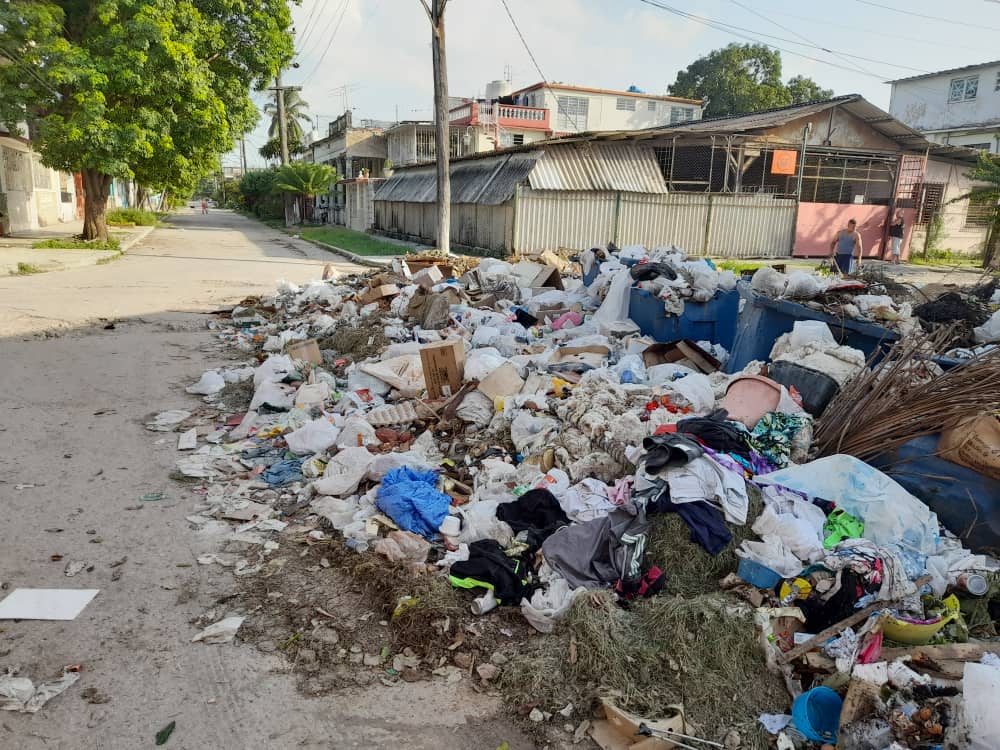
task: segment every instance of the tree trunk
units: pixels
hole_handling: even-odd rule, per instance
[[[106,220],[108,193],[113,177],[100,173],[97,169],[83,169],[82,173],[85,195],[83,240],[108,240],[108,230]]]
[[[984,250],[982,267],[985,269],[997,268],[1000,264],[1000,216],[997,216],[991,225],[984,246]]]
[[[136,188],[136,208],[142,210],[145,204],[149,203],[149,196],[148,191],[144,187],[137,185]]]
[[[451,201],[450,178],[450,151],[447,73],[444,16],[447,0],[434,0],[431,12],[432,34],[432,54],[435,107],[435,138],[437,185],[437,247],[446,252],[450,251],[450,205]]]

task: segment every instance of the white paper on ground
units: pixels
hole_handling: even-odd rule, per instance
[[[17,588],[0,603],[0,620],[13,619],[38,620],[73,620],[100,591],[96,589],[33,589]]]

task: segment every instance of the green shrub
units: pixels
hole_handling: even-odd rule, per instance
[[[158,222],[159,218],[156,213],[149,211],[132,208],[122,208],[108,212],[106,221],[110,224],[127,224],[131,223],[140,226],[155,226]]]
[[[121,247],[120,239],[114,237],[110,237],[105,241],[96,240],[88,241],[68,237],[66,238],[59,238],[37,241],[32,244],[32,249],[71,249],[94,250],[109,250],[120,251]]]
[[[17,265],[17,270],[14,275],[29,275],[41,273],[45,272],[41,267],[27,263],[19,262]]]

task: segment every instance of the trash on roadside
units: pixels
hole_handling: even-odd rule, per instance
[[[192,638],[192,642],[202,642],[208,644],[218,644],[230,642],[234,639],[237,632],[246,618],[242,616],[229,616],[205,628]]]
[[[30,679],[16,676],[17,672],[9,670],[4,674],[0,675],[0,710],[27,713],[36,713],[50,700],[63,692],[78,681],[80,677],[79,671],[67,668],[60,678],[47,682],[36,684]]]
[[[16,588],[0,602],[0,620],[74,620],[98,593],[100,589],[36,589]]]

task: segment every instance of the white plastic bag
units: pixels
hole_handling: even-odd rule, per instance
[[[795,271],[788,275],[787,284],[785,289],[784,296],[794,298],[812,298],[824,291],[827,285],[821,278],[813,274],[802,271]]]
[[[990,343],[1000,341],[1000,310],[998,310],[982,325],[973,329],[974,338],[977,343]]]
[[[223,376],[217,372],[211,370],[203,373],[199,381],[185,389],[187,393],[202,395],[211,395],[219,392],[225,387],[226,382]]]
[[[708,376],[698,373],[693,373],[669,383],[669,387],[676,391],[688,401],[693,411],[701,414],[711,411],[715,401],[714,390]]]
[[[784,294],[788,281],[788,277],[769,266],[763,266],[754,273],[751,283],[751,288],[756,291],[769,297],[776,298]]]
[[[375,428],[364,419],[358,416],[351,416],[346,421],[339,435],[335,441],[337,446],[341,448],[358,448],[370,445],[378,445],[380,441],[375,437]]]
[[[318,382],[320,383],[306,384],[301,385],[295,395],[295,405],[299,407],[307,408],[314,405],[321,405],[331,396],[331,390],[329,384],[325,382]]]
[[[357,491],[359,483],[364,479],[374,461],[374,457],[367,449],[358,447],[349,447],[341,450],[327,465],[323,478],[316,480],[312,485],[318,494],[340,496],[348,495]]]
[[[424,379],[421,358],[417,355],[403,355],[385,361],[360,364],[359,369],[363,372],[385,382],[405,396],[412,397],[424,388]]]
[[[536,590],[530,600],[523,598],[521,602],[522,613],[527,621],[537,630],[542,633],[551,633],[555,626],[556,621],[564,617],[568,612],[577,596],[587,594],[587,589],[583,587],[572,590],[564,578],[560,577],[552,580],[547,588]]]
[[[294,404],[295,388],[275,382],[265,381],[257,387],[249,407],[250,410],[255,410],[264,405],[276,410],[289,410]]]
[[[257,388],[262,382],[278,382],[285,379],[290,373],[295,371],[295,367],[290,357],[286,355],[271,355],[262,363],[257,367],[254,376],[254,384]]]
[[[327,419],[318,419],[310,422],[294,432],[288,433],[285,437],[289,450],[297,454],[313,454],[322,453],[334,445],[340,433],[340,429],[335,426]]]
[[[473,349],[467,356],[464,371],[465,380],[476,380],[481,381],[496,369],[508,361],[499,351],[491,347]]]
[[[597,323],[612,323],[616,321],[627,320],[629,316],[630,289],[632,280],[628,269],[622,269],[616,273],[612,280],[603,303],[594,315],[593,320]]]

